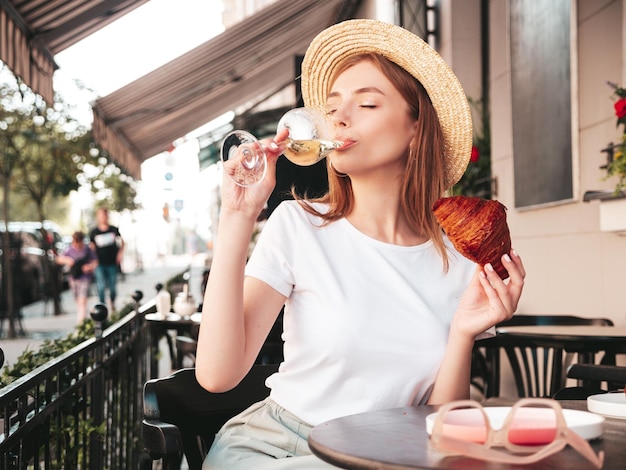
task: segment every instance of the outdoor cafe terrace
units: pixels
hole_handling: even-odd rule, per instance
[[[179,403],[144,402],[144,385],[152,379],[168,376],[173,370],[193,366],[194,339],[200,313],[178,315],[173,311],[167,318],[156,315],[154,291],[149,288],[144,293],[138,289],[132,293],[132,300],[115,324],[107,321],[107,311],[101,308],[93,308],[90,336],[64,353],[29,372],[0,390],[0,470],[35,468],[84,468],[103,469],[152,468],[154,459],[177,448],[175,455],[165,455],[164,468],[179,468],[188,464],[182,457],[183,451],[189,460],[189,468],[199,468],[203,450],[192,459],[188,448],[182,444],[187,437],[184,430],[175,432],[181,441],[172,443],[167,440],[172,426],[155,419],[155,412],[168,406],[184,411],[181,402],[190,400],[200,413],[207,411],[200,400],[209,393],[200,390],[193,375],[178,375],[178,380],[189,381]],[[609,320],[562,316],[521,315],[498,328],[498,336],[475,343],[472,374],[472,395],[484,403],[509,404],[524,396],[543,397],[561,393],[564,387],[579,394],[609,388],[624,387],[624,368],[617,367],[621,374],[611,381],[597,376],[578,381],[567,378],[567,367],[573,363],[614,365],[618,355],[626,353],[626,328],[613,326]],[[390,468],[371,458],[367,464],[349,453],[361,451],[347,446],[348,450],[327,449],[328,438],[318,431],[316,447],[322,458],[353,468]],[[200,282],[202,267],[184,269],[166,284],[176,292],[183,290],[185,280],[192,286]],[[259,364],[280,362],[280,353],[267,349],[254,368],[265,367],[263,374],[271,373],[276,366],[263,366]],[[612,420],[610,429],[626,438],[626,421]],[[594,448],[614,451],[612,440],[594,440]],[[449,468],[443,459],[434,461],[429,456],[426,468]],[[268,391],[258,387],[239,400],[249,401]],[[608,456],[604,468],[615,468],[621,460]],[[400,468],[420,468],[426,462],[420,459],[428,453],[415,457],[417,464]],[[193,415],[193,421],[202,421],[201,417]],[[149,425],[141,422],[147,416]],[[566,398],[582,398],[571,394]]]
[[[145,317],[155,310],[154,301],[156,283],[168,284],[172,292],[181,291],[184,274],[189,273],[190,290],[199,302],[204,259],[173,255],[158,266],[127,274],[118,289],[121,308],[118,315],[110,315],[102,322],[90,322],[83,328],[74,328],[73,298],[69,291],[62,294],[63,316],[54,316],[44,301],[24,307],[21,322],[23,336],[7,340],[6,319],[2,320],[0,331],[4,338],[0,343],[0,369],[4,365],[0,398],[0,469],[27,468],[91,468],[136,468],[142,454],[141,436],[142,398],[143,385],[148,378],[169,374],[174,366],[166,338],[154,344]],[[58,356],[33,370],[31,366],[54,353]],[[6,385],[8,372],[23,376]],[[25,367],[30,371],[23,375]]]

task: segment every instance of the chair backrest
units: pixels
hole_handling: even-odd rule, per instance
[[[197,340],[186,336],[177,336],[175,340],[175,344],[176,358],[175,356],[176,369],[181,369],[195,366],[197,344]]]
[[[283,326],[283,314],[282,310],[262,346],[256,359],[254,364],[280,364],[284,360],[283,349],[284,342],[282,338]],[[175,360],[176,368],[181,369],[185,367],[194,367],[200,323],[192,325],[190,332],[190,336],[177,336],[175,342],[175,350],[176,348]]]
[[[227,420],[239,413],[254,403],[265,399],[269,392],[264,380],[279,369],[277,364],[271,365],[254,365],[250,371],[238,385],[230,391],[222,393],[210,393],[197,382],[194,368],[182,369],[167,377],[149,380],[144,387],[144,411],[143,434],[144,446],[154,460],[166,455],[183,451],[187,459],[190,469],[200,468],[205,455],[213,441],[215,434]]]
[[[550,397],[565,385],[564,365],[565,361],[563,348],[553,347],[538,347],[524,338],[510,337],[502,337],[499,342],[504,350],[509,362],[519,397]]]
[[[596,387],[605,382],[608,391],[617,390],[623,390],[626,385],[626,366],[605,365],[597,364],[574,364],[567,370],[567,377],[591,383],[595,383]]]
[[[481,384],[485,397],[499,396],[501,371],[500,362],[500,351],[504,349],[512,371],[516,389],[519,397],[533,396],[540,397],[551,396],[565,385],[565,371],[572,361],[574,356],[558,348],[539,348],[526,340],[509,337],[497,337],[491,340],[478,342],[474,349],[472,365],[472,382]],[[497,327],[514,326],[547,325],[583,325],[612,326],[613,322],[606,318],[590,318],[567,315],[539,315],[517,314]],[[608,363],[614,363],[614,357],[608,357],[602,360]]]
[[[565,372],[573,360],[573,354],[565,352],[562,348],[554,347],[538,347],[531,341],[510,336],[501,338],[501,345],[505,351],[512,370],[519,397],[551,397],[565,386],[566,378]],[[538,325],[550,326],[555,325],[579,326],[584,325],[613,326],[613,322],[609,319],[603,318],[591,318],[566,315],[528,315],[518,314],[497,326],[515,326]]]
[[[563,400],[586,399],[588,396],[618,390],[623,390],[626,385],[626,367],[622,366],[595,364],[573,364],[567,371],[567,378],[578,379],[578,386],[566,387],[558,391],[554,396],[555,399]]]
[[[490,398],[499,396],[500,366],[499,347],[497,343],[498,337],[490,337],[475,342],[472,353],[470,382],[471,388],[484,398]]]

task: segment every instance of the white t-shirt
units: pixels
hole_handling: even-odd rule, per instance
[[[444,353],[451,318],[475,270],[475,264],[460,255],[446,239],[446,243],[450,248],[448,273],[444,273],[442,259],[431,241],[411,247],[388,244],[366,236],[344,219],[322,226],[319,218],[307,213],[295,201],[285,201],[277,208],[267,222],[246,268],[246,275],[260,279],[287,297],[284,318],[284,361],[277,372],[267,380],[272,399],[304,421],[312,425],[337,417],[372,410],[425,402],[428,398]]]

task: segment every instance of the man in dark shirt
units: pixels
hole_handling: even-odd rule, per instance
[[[97,226],[91,230],[90,235],[91,244],[98,258],[98,265],[95,271],[95,278],[100,302],[104,304],[106,300],[106,289],[109,288],[110,306],[112,311],[115,311],[116,290],[118,270],[122,260],[124,247],[124,242],[117,227],[113,226],[109,224],[109,218],[108,209],[102,207],[97,210],[96,215]]]

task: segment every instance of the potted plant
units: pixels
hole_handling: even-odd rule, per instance
[[[616,127],[623,126],[620,141],[619,143],[611,147],[607,164],[602,168],[605,168],[607,173],[606,179],[615,176],[619,179],[616,184],[615,191],[616,195],[626,192],[626,100],[626,88],[623,88],[612,82],[608,81],[608,85],[614,90],[614,96],[616,99],[614,106],[615,112],[617,119]]]

